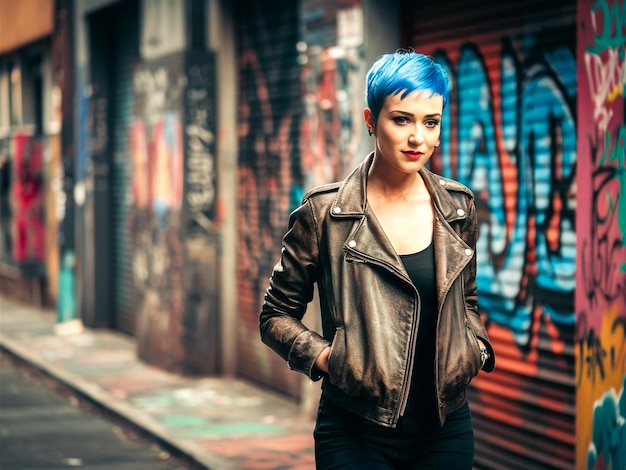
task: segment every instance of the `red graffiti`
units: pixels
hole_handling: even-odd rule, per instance
[[[45,241],[43,203],[43,179],[42,166],[43,148],[42,143],[32,136],[21,134],[17,134],[14,139],[13,188],[13,198],[14,208],[13,229],[14,233],[13,260],[20,263],[31,262],[42,263],[44,259]]]

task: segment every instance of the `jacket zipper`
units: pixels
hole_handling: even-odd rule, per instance
[[[435,348],[435,361],[434,365],[435,369],[435,393],[437,408],[437,413],[440,424],[442,423],[440,398],[439,379],[439,371],[438,348]],[[442,309],[452,284],[450,282],[443,294],[441,302],[438,307],[438,312],[435,333],[435,344],[438,344],[439,325]],[[464,279],[463,274],[464,266],[460,273],[462,286],[464,286]],[[465,311],[465,305],[464,308],[464,314],[466,322],[469,327],[469,323],[467,320],[467,315]]]
[[[407,367],[405,374],[405,378],[402,391],[400,405],[394,418],[394,422],[397,422],[400,416],[403,416],[406,410],[412,379],[417,339],[417,331],[421,315],[421,299],[416,288],[412,286],[417,295],[417,303],[416,320],[412,324],[410,340],[411,342]]]
[[[411,326],[410,343],[410,348],[407,367],[405,373],[404,381],[402,385],[400,402],[394,417],[393,424],[395,425],[398,421],[399,417],[403,415],[406,409],[408,402],[408,398],[412,379],[414,360],[417,338],[416,330],[420,320],[421,312],[421,299],[417,290],[409,278],[406,277],[402,272],[397,270],[393,265],[381,261],[377,259],[363,254],[354,250],[346,249],[355,256],[369,262],[374,265],[382,267],[398,275],[404,280],[408,282],[411,286],[416,295],[417,299],[416,319]]]

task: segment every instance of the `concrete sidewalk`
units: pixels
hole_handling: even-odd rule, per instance
[[[298,406],[284,398],[241,380],[226,378],[190,378],[168,373],[137,360],[135,341],[130,337],[107,330],[86,330],[72,334],[58,334],[55,329],[56,315],[53,310],[41,310],[0,296],[0,349],[29,363],[104,408],[139,427],[165,444],[186,456],[200,467],[213,470],[230,469],[286,469],[309,470],[314,468],[312,420],[299,416]]]

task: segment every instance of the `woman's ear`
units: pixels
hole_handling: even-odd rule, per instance
[[[373,114],[369,108],[365,108],[364,111],[364,121],[367,128],[369,134],[372,135],[373,132],[375,127]]]

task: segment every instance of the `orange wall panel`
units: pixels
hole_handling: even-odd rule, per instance
[[[8,52],[40,39],[52,33],[54,26],[54,0],[0,0],[0,54]]]

